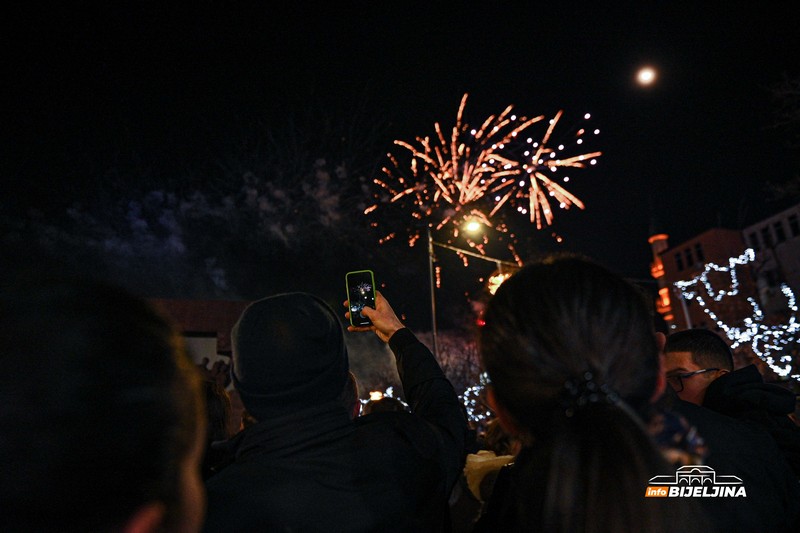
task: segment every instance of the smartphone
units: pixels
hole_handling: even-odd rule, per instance
[[[364,306],[375,307],[375,294],[374,275],[371,270],[359,270],[346,273],[346,286],[349,304],[350,320],[351,324],[356,327],[371,326],[371,321],[360,313]]]

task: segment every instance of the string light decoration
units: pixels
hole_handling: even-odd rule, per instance
[[[483,401],[483,392],[489,381],[487,372],[482,372],[479,377],[479,383],[467,388],[460,397],[460,399],[465,407],[468,419],[473,422],[481,422],[489,420],[493,417],[493,413],[488,409]]]
[[[735,268],[748,264],[756,259],[753,249],[748,249],[738,257],[729,258],[727,267],[711,263],[706,264],[703,272],[691,280],[674,282],[684,300],[695,300],[732,342],[731,348],[735,349],[742,345],[749,344],[753,352],[762,360],[778,375],[785,378],[790,377],[800,382],[800,371],[794,367],[794,362],[790,350],[800,344],[800,324],[797,319],[798,308],[795,296],[789,286],[785,283],[780,286],[781,291],[786,298],[789,311],[788,321],[783,324],[769,324],[765,322],[765,317],[757,302],[751,296],[746,299],[752,308],[752,315],[743,319],[741,326],[730,326],[722,321],[707,305],[706,296],[718,302],[727,297],[736,296],[739,292],[739,283]],[[709,279],[709,275],[713,272],[729,273],[731,281],[730,288],[715,289]]]
[[[563,157],[559,153],[576,145],[582,145],[589,128],[577,128],[569,141],[554,148],[548,145],[563,112],[559,111],[549,122],[542,138],[521,135],[533,125],[544,120],[543,115],[532,118],[515,115],[511,104],[498,114],[489,116],[479,127],[473,128],[463,118],[468,95],[464,93],[458,110],[455,125],[447,133],[437,121],[434,137],[417,137],[413,143],[395,139],[394,144],[403,149],[402,156],[387,154],[390,163],[381,169],[386,178],[373,180],[379,187],[375,197],[376,202],[365,209],[365,215],[375,212],[379,206],[393,204],[415,221],[415,226],[408,229],[410,246],[420,239],[422,228],[427,226],[437,231],[446,229],[448,243],[452,243],[466,222],[475,221],[508,235],[508,247],[514,253],[515,236],[505,224],[491,224],[491,218],[505,206],[510,206],[540,228],[553,222],[552,200],[563,210],[573,206],[583,209],[585,205],[561,184],[569,182],[569,176],[557,177],[557,170],[567,167],[581,168],[594,163],[602,153],[598,151]],[[467,244],[483,254],[489,237],[474,238],[463,231]],[[383,236],[378,242],[384,243],[398,234],[393,231]]]

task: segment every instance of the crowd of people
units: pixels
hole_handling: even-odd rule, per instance
[[[372,324],[364,327],[348,326],[322,298],[303,292],[277,294],[250,303],[232,330],[232,357],[221,381],[230,380],[243,415],[233,416],[231,394],[220,380],[223,373],[196,366],[187,355],[176,325],[144,300],[120,288],[46,269],[3,271],[0,277],[0,340],[6,370],[0,379],[0,531],[231,532],[772,532],[800,531],[800,428],[793,419],[797,396],[779,385],[766,383],[755,366],[735,369],[728,344],[716,332],[695,328],[666,335],[655,330],[650,298],[640,289],[597,263],[576,254],[557,254],[529,263],[505,282],[489,301],[477,340],[483,366],[489,377],[484,397],[494,417],[477,440],[456,392],[428,347],[398,317],[382,292],[363,313]],[[350,371],[346,335],[375,334],[393,353],[406,401],[360,403],[357,377]],[[711,467],[747,494],[693,498],[694,492],[660,492],[650,481],[673,476],[681,489],[677,471]]]

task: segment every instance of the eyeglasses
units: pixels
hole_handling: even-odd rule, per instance
[[[672,388],[677,392],[683,391],[684,387],[683,380],[690,378],[696,375],[712,371],[716,371],[721,370],[718,368],[705,368],[707,369],[702,369],[691,372],[668,375],[666,379]]]

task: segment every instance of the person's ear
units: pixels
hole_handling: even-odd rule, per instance
[[[650,400],[652,404],[657,401],[664,393],[667,385],[665,367],[665,354],[664,350],[666,343],[666,335],[661,332],[655,332],[655,338],[658,350],[658,369],[656,382],[654,390]]]
[[[495,414],[502,429],[510,435],[519,436],[522,434],[517,423],[512,416],[498,400],[494,392],[493,387],[489,386],[486,389],[486,399],[490,408]]]
[[[663,353],[666,344],[667,336],[662,332],[656,331],[654,335],[659,353]]]
[[[122,530],[123,533],[155,533],[162,530],[162,525],[166,510],[164,504],[160,502],[149,502],[138,509],[129,519]]]
[[[658,370],[656,378],[655,388],[651,397],[650,402],[655,403],[664,393],[666,389],[667,383],[665,369],[665,363],[664,361],[665,357],[663,352],[659,352],[658,361]]]

